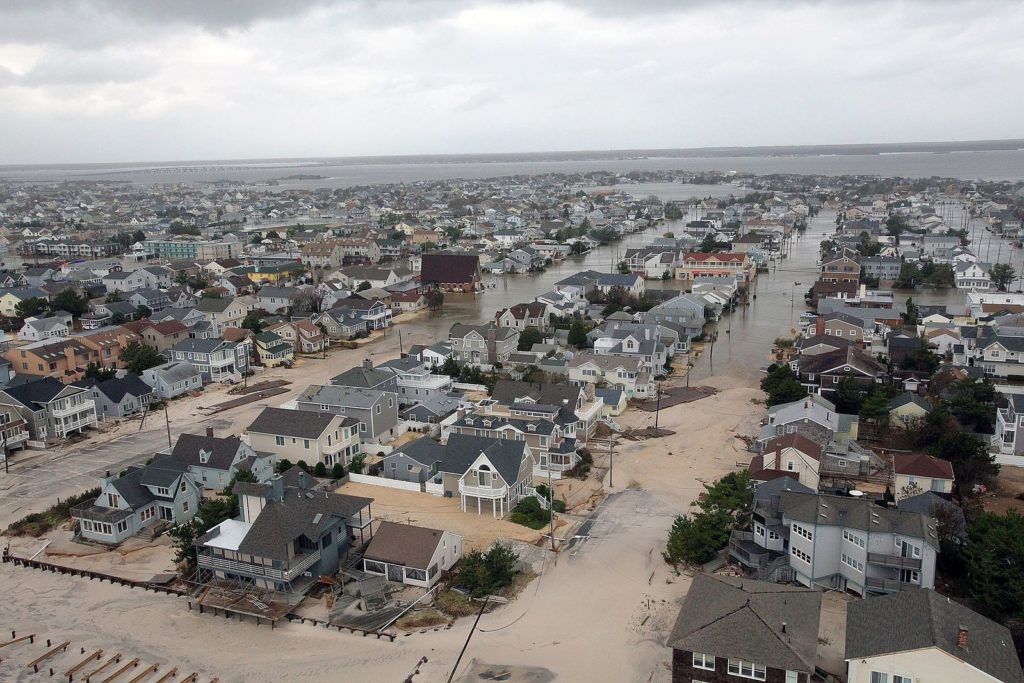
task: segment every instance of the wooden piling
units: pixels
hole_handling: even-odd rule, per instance
[[[134,658],[126,664],[103,680],[101,683],[109,683],[122,674],[131,668],[139,666],[140,658]]]
[[[28,664],[27,667],[32,668],[34,672],[38,673],[38,665],[62,652],[66,651],[66,650],[71,641],[64,641],[63,643],[53,648]]]
[[[86,658],[65,672],[64,674],[71,682],[73,675],[85,667],[91,661],[102,658],[103,649],[98,649],[91,654]]]

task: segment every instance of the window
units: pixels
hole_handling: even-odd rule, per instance
[[[715,670],[715,660],[714,656],[700,653],[693,652],[693,667],[696,668],[711,671]]]
[[[804,537],[806,540],[813,541],[813,532],[797,524],[793,524],[792,528],[793,532],[800,536]]]
[[[790,460],[791,461],[787,461],[787,470],[790,471],[794,471],[795,467],[794,461]]]
[[[127,521],[123,520],[117,523],[117,530],[118,532],[123,533],[127,531]]]
[[[865,548],[865,540],[857,536],[848,530],[844,529],[843,536],[845,540],[861,548]]]
[[[303,440],[304,444],[304,448],[308,450],[310,447],[310,442],[307,438]]]
[[[282,436],[275,436],[275,442],[277,446],[284,446],[285,444],[285,438]]]
[[[841,556],[842,562],[848,566],[862,573],[864,567],[862,563],[844,553]]]
[[[183,513],[188,513],[190,508],[189,503],[187,500],[182,502],[182,509]]]
[[[791,547],[791,555],[801,560],[809,565],[811,564],[811,556],[807,553],[795,547]]]
[[[795,671],[786,671],[786,678],[785,683],[798,683],[799,679],[799,673]]]
[[[741,660],[728,659],[728,674],[762,681],[766,679],[766,667],[763,665]]]

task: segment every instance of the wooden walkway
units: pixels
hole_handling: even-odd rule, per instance
[[[82,577],[135,588],[182,597],[192,598],[184,588],[127,579],[94,571],[69,567],[48,562],[15,556],[5,549],[2,556],[2,562],[59,574]],[[245,616],[256,617],[257,626],[263,620],[273,623],[282,617],[290,622],[308,623],[329,629],[346,630],[352,634],[373,635],[379,639],[386,638],[392,643],[397,635],[390,633],[381,633],[370,627],[353,624],[337,624],[288,612],[273,619],[258,615],[249,610],[236,605],[211,606],[197,602],[198,610],[201,614],[211,610],[216,614],[224,613],[225,617],[237,616],[240,621]],[[187,609],[192,610],[193,604],[190,598]]]

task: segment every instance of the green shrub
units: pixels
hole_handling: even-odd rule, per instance
[[[345,476],[345,470],[344,466],[340,463],[336,463],[332,466],[331,473],[331,478],[335,480],[339,480]]]
[[[534,496],[530,496],[522,499],[514,509],[510,517],[510,521],[535,529],[541,529],[550,522],[550,512],[542,508],[538,499]]]
[[[315,477],[326,477],[328,472],[326,466],[323,462],[317,462],[313,470]]]
[[[71,516],[71,509],[79,504],[93,500],[98,497],[101,490],[97,487],[63,500],[40,513],[33,513],[9,525],[5,533],[9,536],[32,536],[37,537],[67,522]]]
[[[463,557],[458,574],[457,585],[465,589],[474,597],[481,597],[498,592],[501,589],[512,584],[516,572],[515,567],[519,557],[508,547],[496,542],[488,552],[472,551]]]

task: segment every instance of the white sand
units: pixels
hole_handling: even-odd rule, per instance
[[[724,378],[714,378],[711,384],[722,390],[717,396],[662,410],[659,425],[677,432],[675,436],[639,442],[620,441],[615,448],[614,491],[622,492],[605,503],[588,539],[559,555],[517,600],[483,617],[459,671],[466,671],[472,658],[485,662],[547,667],[565,681],[669,681],[670,651],[663,645],[689,581],[673,574],[661,558],[666,532],[676,514],[686,511],[705,483],[735,469],[747,457],[736,435],[754,435],[765,409],[750,402],[761,394]],[[276,630],[186,611],[184,600],[6,565],[0,568],[0,584],[6,599],[2,627],[73,639],[72,647],[104,647],[152,661],[166,661],[221,677],[221,681],[338,680],[400,681],[412,671],[421,656],[429,657],[415,683],[445,681],[473,620],[459,620],[451,630],[411,635],[391,643],[286,623]],[[460,512],[455,501],[390,490],[384,495],[376,487],[352,485],[345,490],[377,498],[374,515],[457,530],[478,543],[493,535],[522,538],[536,532],[509,523]],[[0,680],[20,680],[25,671],[22,655],[0,664]],[[618,420],[627,426],[652,425],[654,414],[631,411]],[[603,465],[603,449],[593,446],[597,466]],[[341,371],[336,367],[315,373],[324,378]],[[317,380],[306,374],[298,384]],[[588,491],[576,489],[585,500]]]

